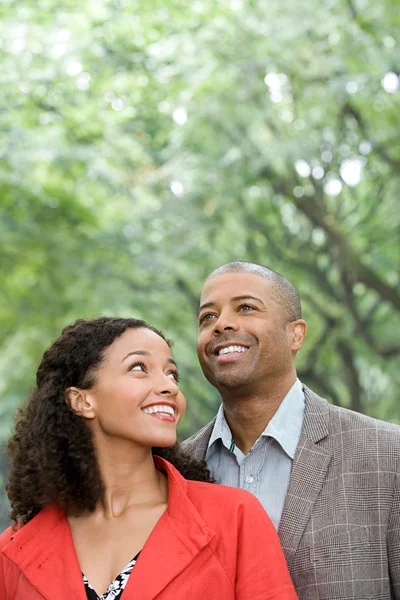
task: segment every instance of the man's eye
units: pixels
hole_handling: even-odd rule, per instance
[[[207,321],[216,316],[212,313],[204,313],[199,319],[199,324],[201,324],[205,321]]]
[[[248,311],[255,310],[253,306],[245,304],[243,304],[239,306],[239,310],[246,311],[244,312]]]

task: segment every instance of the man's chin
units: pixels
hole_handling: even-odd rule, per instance
[[[203,373],[210,384],[220,392],[225,391],[230,392],[249,384],[249,376],[243,368],[238,368],[238,366],[231,363],[231,365],[226,365],[223,369],[209,370],[203,368]]]
[[[239,373],[220,374],[214,378],[214,383],[212,383],[219,391],[232,392],[240,390],[249,385],[249,380],[243,372]]]

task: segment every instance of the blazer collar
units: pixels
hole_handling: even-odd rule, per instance
[[[194,435],[183,442],[182,443],[182,447],[185,452],[190,455],[194,458],[198,460],[205,460],[205,457],[214,426],[215,425],[216,417],[206,425]]]
[[[305,416],[302,430],[293,463],[291,475],[281,520],[278,531],[279,536],[286,560],[290,569],[298,546],[311,515],[315,503],[322,488],[331,458],[331,452],[319,443],[329,435],[329,404],[304,386],[306,401]]]
[[[318,443],[329,435],[329,405],[327,401],[316,394],[306,386],[303,385],[306,401],[303,429],[301,435],[314,443]]]
[[[168,507],[153,530],[143,549],[127,584],[127,588],[138,589],[141,600],[151,600],[175,577],[179,574],[210,541],[216,535],[209,528],[188,495],[189,484],[171,464],[159,457],[154,456],[156,468],[167,473],[169,490]],[[81,571],[74,547],[70,529],[64,511],[53,505],[42,511],[27,524],[11,536],[10,542],[3,548],[3,554],[18,566],[24,575],[46,600],[71,600],[86,600]]]

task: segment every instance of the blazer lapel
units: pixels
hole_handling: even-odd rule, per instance
[[[293,463],[289,486],[278,532],[282,546],[289,568],[293,559],[300,540],[308,522],[315,502],[321,490],[331,458],[331,454],[323,448],[318,447],[317,443],[329,435],[329,404],[317,396],[310,390],[304,386],[306,401],[305,415],[303,427]]]
[[[141,600],[152,600],[177,576],[186,568],[215,535],[208,527],[200,514],[187,496],[185,480],[179,474],[170,464],[158,457],[154,457],[157,467],[167,472],[169,489],[168,507],[149,537],[132,572],[126,587],[130,589],[133,597],[137,597]]]
[[[215,423],[216,417],[210,422],[206,425],[199,431],[194,435],[183,442],[182,443],[182,447],[185,452],[190,455],[194,458],[198,460],[204,460],[207,450],[208,445],[212,432]]]
[[[31,521],[12,536],[11,541],[3,550],[3,555],[16,564],[26,578],[46,600],[72,600],[86,600],[86,595],[80,569],[67,519],[62,511],[56,507],[51,506],[40,513]]]

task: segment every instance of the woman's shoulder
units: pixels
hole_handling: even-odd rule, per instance
[[[49,505],[41,510],[30,520],[25,524],[19,523],[6,529],[0,536],[0,551],[11,542],[16,543],[18,539],[18,544],[36,536],[51,535],[53,534],[55,529],[62,520],[66,521],[64,511],[54,505]]]
[[[220,545],[224,540],[232,543],[232,535],[235,540],[244,538],[248,532],[255,532],[262,537],[271,541],[277,539],[275,528],[262,505],[254,495],[242,489],[215,484],[188,481],[187,490],[187,497],[210,529],[217,534],[216,539]]]
[[[12,540],[17,531],[18,531],[19,527],[17,526],[13,528],[13,526],[9,526],[0,536],[0,551]]]

